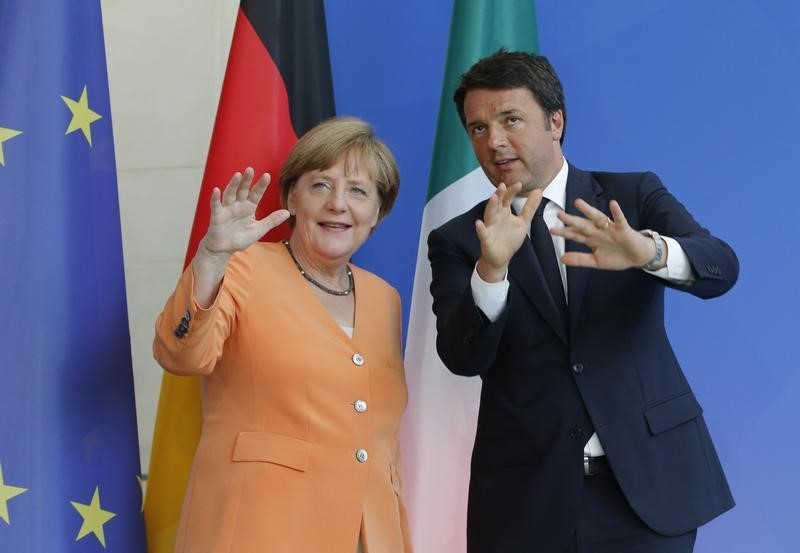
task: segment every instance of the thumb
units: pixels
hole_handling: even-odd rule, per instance
[[[274,211],[262,219],[258,221],[259,229],[261,233],[260,236],[263,236],[271,230],[286,221],[289,217],[289,211],[285,209],[280,209],[275,211]]]

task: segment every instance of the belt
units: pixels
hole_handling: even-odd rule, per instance
[[[585,476],[591,476],[611,474],[611,468],[606,457],[606,456],[591,457],[584,455],[584,461],[583,463]]]

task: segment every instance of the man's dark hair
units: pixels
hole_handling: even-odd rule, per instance
[[[561,110],[565,125],[559,142],[563,144],[566,128],[567,117],[564,94],[561,83],[555,71],[546,57],[522,52],[509,52],[504,47],[496,52],[479,60],[465,73],[461,75],[459,85],[454,94],[454,100],[462,123],[466,128],[466,121],[464,109],[464,102],[467,92],[476,89],[503,90],[518,88],[527,88],[545,113],[549,124],[549,119],[556,111]]]

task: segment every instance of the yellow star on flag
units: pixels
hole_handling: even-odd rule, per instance
[[[105,546],[104,524],[111,520],[116,514],[102,509],[100,503],[99,489],[96,487],[90,504],[87,505],[72,501],[70,502],[74,508],[78,511],[83,520],[81,527],[75,541],[78,541],[90,533],[94,534],[104,548]]]
[[[4,166],[3,142],[4,142],[23,133],[20,131],[8,128],[0,127],[0,166]]]
[[[68,134],[79,129],[82,131],[90,146],[92,145],[91,132],[91,124],[103,117],[89,108],[87,88],[85,85],[78,101],[73,100],[64,96],[60,96],[72,113],[72,118],[65,134]]]
[[[6,523],[10,525],[10,522],[8,510],[8,500],[9,500],[27,491],[27,489],[8,485],[5,485],[2,470],[2,466],[0,463],[0,516]],[[1,154],[0,156],[0,160],[2,160]],[[2,152],[0,149],[0,155]]]

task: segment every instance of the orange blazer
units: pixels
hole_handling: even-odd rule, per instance
[[[365,553],[407,553],[411,551],[398,471],[398,431],[407,396],[401,353],[401,316],[399,295],[391,286],[367,271],[352,267],[355,284],[355,314],[353,339],[346,335],[316,297],[281,244],[258,243],[232,257],[213,306],[201,310],[192,297],[193,273],[188,267],[157,321],[153,355],[166,370],[177,375],[202,375],[203,428],[184,502],[174,550],[178,553],[321,553],[354,553],[360,534]]]

